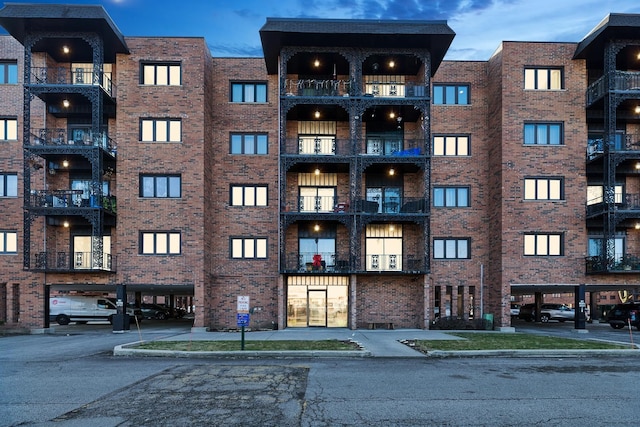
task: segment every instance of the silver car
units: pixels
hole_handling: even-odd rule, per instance
[[[563,322],[568,320],[575,321],[575,310],[564,304],[542,304],[541,308],[540,317],[541,322],[547,322],[550,320],[557,320]]]

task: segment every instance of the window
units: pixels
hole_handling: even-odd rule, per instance
[[[17,125],[17,119],[13,118],[0,118],[0,140],[18,140]]]
[[[433,90],[433,104],[440,105],[469,105],[469,85],[434,85]]]
[[[267,134],[231,134],[231,154],[268,154],[268,139]]]
[[[434,259],[470,259],[470,241],[468,238],[460,239],[450,238],[448,239],[434,239],[433,255]]]
[[[0,173],[0,197],[17,197],[17,174],[4,174]]]
[[[591,205],[596,204],[603,203],[604,200],[603,195],[604,188],[603,185],[587,185],[587,205]],[[614,195],[614,203],[618,204],[622,203],[624,198],[623,196],[624,194],[623,185],[615,185]]]
[[[524,85],[526,90],[558,90],[563,89],[563,68],[525,68],[524,73]]]
[[[0,253],[9,254],[17,254],[17,233],[14,231],[0,231]]]
[[[144,142],[181,142],[181,119],[142,119],[140,126],[140,140]]]
[[[434,207],[469,207],[469,187],[434,187]]]
[[[0,61],[0,84],[18,84],[18,76],[17,61]]]
[[[142,64],[141,79],[141,84],[145,85],[172,86],[177,86],[181,85],[181,65],[178,63],[148,63]]]
[[[181,175],[140,175],[140,197],[151,198],[181,198]]]
[[[240,185],[231,185],[231,206],[267,206],[267,191],[268,187],[264,185],[246,186]]]
[[[525,178],[524,183],[524,200],[564,200],[563,178]]]
[[[366,271],[401,271],[403,258],[402,240],[403,232],[401,225],[393,224],[371,224],[366,226]]]
[[[231,238],[231,257],[235,259],[267,259],[267,238]]]
[[[231,83],[231,102],[242,103],[263,103],[267,102],[267,83],[262,83],[249,82],[245,83]]]
[[[563,145],[563,127],[561,123],[528,123],[524,125],[524,145]]]
[[[533,233],[524,235],[524,255],[529,256],[558,256],[563,255],[563,236],[559,233]]]
[[[176,255],[181,253],[181,236],[180,232],[140,232],[140,254],[147,255]]]
[[[593,257],[599,257],[603,255],[603,249],[605,242],[604,237],[588,237],[588,256]],[[612,245],[614,253],[614,262],[620,262],[625,252],[625,236],[620,235],[622,236],[616,237],[612,240]]]
[[[470,141],[469,136],[434,136],[433,145],[434,155],[439,156],[470,156]]]

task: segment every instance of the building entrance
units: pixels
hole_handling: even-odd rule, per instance
[[[289,277],[287,289],[287,327],[347,327],[348,323],[348,277],[320,276],[318,277]]]

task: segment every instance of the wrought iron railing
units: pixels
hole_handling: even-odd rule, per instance
[[[27,208],[101,208],[110,213],[115,214],[117,211],[116,197],[108,195],[102,196],[88,195],[82,190],[32,190],[28,203]]]
[[[618,71],[613,71],[612,73],[602,76],[587,88],[587,94],[586,98],[587,106],[592,104],[603,96],[609,88],[609,78],[613,78],[613,90],[618,91],[635,91],[640,92],[640,72]]]
[[[101,257],[95,256],[94,252],[72,252],[50,251],[40,252],[35,254],[33,262],[31,264],[31,269],[35,271],[58,272],[75,272],[102,271],[115,272],[117,257],[107,253],[103,253]]]
[[[290,273],[303,274],[334,273],[338,274],[359,273],[397,272],[404,273],[419,273],[425,271],[425,265],[423,260],[412,254],[407,255],[399,254],[369,254],[364,257],[365,261],[364,268],[354,264],[348,255],[342,255],[338,253],[318,253],[311,252],[307,253],[291,253],[286,256],[284,262],[283,270]]]
[[[389,197],[385,198],[375,199],[371,198],[359,201],[356,205],[356,212],[367,214],[396,214],[400,215],[405,214],[410,214],[427,213],[427,201],[423,198],[397,197]]]
[[[615,141],[609,143],[609,152],[640,151],[640,134],[617,134]],[[590,160],[603,154],[605,146],[603,138],[598,138],[596,139],[592,139],[588,141],[587,150],[587,159]]]
[[[620,255],[616,255],[613,259],[605,256],[591,256],[585,258],[586,268],[586,274],[605,273],[616,273],[625,272],[640,273],[640,256],[625,254],[624,256]]]
[[[25,142],[25,146],[61,146],[65,145],[86,146],[93,146],[100,147],[116,156],[116,142],[108,136],[106,132],[102,132],[94,133],[90,131],[78,132],[69,132],[63,128],[47,128],[45,129],[33,129],[30,137]]]
[[[297,138],[288,138],[285,142],[284,154],[289,155],[312,156],[349,156],[354,154],[358,154],[364,156],[371,156],[390,157],[394,158],[401,157],[424,156],[426,153],[424,139],[396,139],[392,140],[372,139],[363,138],[363,141],[355,141],[347,139],[339,139],[334,136],[328,135],[319,135],[317,136],[301,136]]]
[[[68,66],[66,67],[31,67],[32,75],[31,84],[40,85],[80,85],[99,86],[112,98],[116,98],[116,88],[112,81],[112,74],[108,72],[95,72],[92,67],[78,67],[72,68]]]

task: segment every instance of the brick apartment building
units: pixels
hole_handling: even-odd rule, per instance
[[[123,36],[101,6],[8,4],[0,12],[0,23],[10,35],[0,37],[0,321],[7,327],[37,330],[49,327],[48,296],[60,294],[108,294],[135,301],[162,296],[170,303],[193,307],[195,328],[236,328],[238,295],[251,298],[251,327],[366,327],[427,328],[439,317],[477,318],[492,313],[497,328],[510,326],[510,301],[530,294],[538,304],[548,295],[568,292],[595,308],[602,294],[638,298],[640,272],[640,15],[610,15],[578,43],[503,42],[488,61],[443,61],[455,33],[444,21],[384,21],[269,18],[260,31],[264,58],[213,58],[203,38]]]

